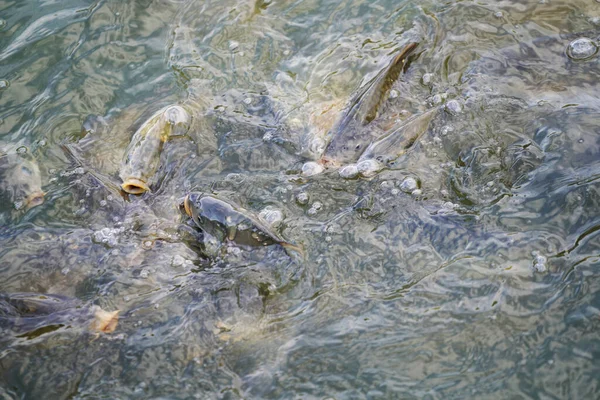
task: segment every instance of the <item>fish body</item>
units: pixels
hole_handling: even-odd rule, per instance
[[[342,164],[356,161],[365,148],[373,139],[371,131],[364,127],[375,119],[382,104],[386,100],[391,87],[406,67],[408,59],[417,47],[419,43],[408,43],[401,52],[392,58],[387,67],[380,72],[357,93],[351,101],[342,116],[330,131],[326,139],[327,143],[322,160],[326,163]]]
[[[131,194],[141,194],[150,190],[149,183],[159,167],[160,157],[164,144],[170,137],[185,135],[189,129],[191,122],[191,117],[183,107],[177,106],[169,106],[150,117],[134,134],[126,152],[119,174],[123,182],[121,186],[124,191]]]
[[[33,207],[40,205],[44,202],[44,193],[42,190],[42,183],[40,170],[38,165],[34,158],[28,153],[22,153],[13,152],[6,154],[0,153],[0,201],[4,204],[11,204],[18,210],[28,210]]]
[[[69,326],[82,326],[94,332],[112,333],[116,329],[119,311],[108,312],[95,305],[87,306],[77,299],[55,294],[25,293],[11,293],[7,294],[0,294],[0,326],[11,331],[20,337],[31,338]]]
[[[228,240],[240,245],[255,246],[264,246],[287,243],[280,236],[273,232],[262,223],[250,212],[229,202],[211,195],[195,192],[187,195],[184,201],[184,207],[186,212],[193,220],[196,225],[206,233],[216,238],[221,242]]]

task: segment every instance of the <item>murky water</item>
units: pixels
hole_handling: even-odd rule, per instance
[[[594,0],[434,1],[301,0],[61,1],[0,1],[0,146],[3,152],[38,162],[44,198],[42,205],[5,198],[0,206],[0,294],[27,292],[67,296],[63,310],[34,320],[36,330],[23,333],[26,317],[12,317],[0,308],[0,396],[4,398],[596,398],[600,397],[600,86],[600,3]],[[404,151],[386,144],[374,152],[385,168],[373,176],[344,179],[335,167],[311,177],[301,173],[315,140],[324,137],[354,94],[383,68],[387,60],[410,41],[420,45],[364,136],[375,141],[417,116],[432,111],[418,139]],[[191,190],[212,193],[279,224],[272,228],[287,241],[302,247],[302,255],[280,246],[248,247],[229,242],[214,254],[201,245],[178,205]],[[169,104],[180,104],[193,115],[189,133],[166,142],[150,193],[129,197],[120,192],[119,168],[132,135],[148,117]],[[85,322],[89,307],[121,311],[113,333],[94,333]]]

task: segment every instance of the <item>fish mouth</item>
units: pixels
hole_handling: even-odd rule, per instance
[[[25,201],[27,210],[40,205],[44,203],[44,199],[45,193],[43,192],[34,192],[27,197]]]
[[[186,213],[189,217],[192,217],[192,211],[190,203],[190,194],[187,194],[183,202],[183,206]]]
[[[150,190],[147,184],[143,181],[139,179],[135,178],[128,178],[122,183],[121,187],[125,192],[130,194],[139,195],[144,193]]]

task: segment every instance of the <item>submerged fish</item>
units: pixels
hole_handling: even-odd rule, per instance
[[[36,206],[41,205],[44,201],[44,192],[42,191],[41,176],[40,170],[34,158],[28,153],[18,153],[2,154],[0,151],[0,200],[4,204],[11,204],[18,210],[28,210]]]
[[[191,115],[181,106],[170,106],[156,113],[141,126],[133,136],[120,170],[120,176],[123,182],[121,186],[124,191],[131,194],[142,194],[149,190],[149,183],[158,168],[161,154],[164,144],[170,137],[185,135],[189,129],[191,122]]]
[[[266,246],[278,244],[287,249],[300,251],[298,247],[287,242],[277,234],[271,230],[250,212],[229,202],[204,193],[195,192],[187,195],[184,200],[183,205],[185,212],[204,233],[215,238],[220,242],[228,240],[240,245],[253,246]]]
[[[392,86],[406,67],[409,56],[414,52],[419,43],[409,43],[390,62],[387,67],[380,72],[355,95],[342,116],[326,136],[327,145],[322,160],[327,163],[344,163],[356,161],[372,138],[371,132],[363,127],[376,119],[380,107],[385,100]]]
[[[9,294],[0,294],[0,326],[13,332],[19,337],[31,339],[46,333],[52,332],[64,327],[85,327],[92,332],[112,333],[116,329],[119,311],[108,312],[96,305],[84,306],[80,300],[56,294],[22,293],[11,293]]]

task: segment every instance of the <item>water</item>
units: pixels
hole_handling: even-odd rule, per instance
[[[45,203],[27,210],[0,203],[0,291],[61,294],[108,311],[121,310],[115,333],[98,335],[75,321],[27,340],[4,327],[0,344],[0,394],[8,398],[598,398],[600,390],[600,280],[600,216],[599,68],[600,8],[593,0],[473,2],[326,0],[298,1],[0,1],[0,143],[5,148],[24,148],[40,165]],[[301,175],[304,162],[355,91],[382,69],[385,58],[413,40],[419,42],[419,54],[395,85],[371,130],[375,137],[428,110],[437,110],[426,130],[404,155],[390,148],[380,172],[329,169],[312,176]],[[183,229],[179,202],[192,189],[219,194],[256,215],[276,212],[277,232],[304,249],[304,257],[292,256],[280,246],[252,248],[208,242],[202,250],[191,229]],[[191,132],[166,143],[152,193],[127,199],[118,191],[120,162],[134,131],[154,112],[173,103],[194,111]]]

